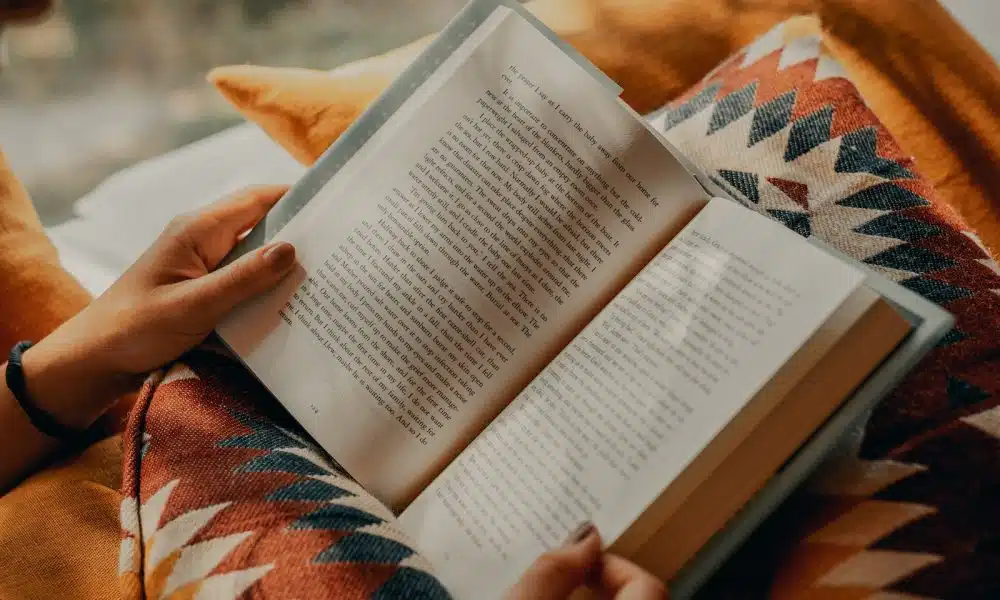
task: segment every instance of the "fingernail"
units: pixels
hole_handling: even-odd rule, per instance
[[[277,242],[264,249],[263,258],[270,268],[276,271],[282,271],[286,270],[292,266],[295,260],[295,247],[286,242]]]
[[[566,546],[574,545],[581,542],[586,539],[596,531],[596,528],[593,523],[589,521],[585,521],[576,527],[567,537],[563,545]]]

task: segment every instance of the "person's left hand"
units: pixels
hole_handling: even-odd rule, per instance
[[[170,362],[205,339],[223,317],[237,305],[276,286],[296,265],[294,248],[288,243],[275,243],[249,253],[221,269],[214,270],[246,232],[260,220],[287,190],[286,186],[254,187],[211,205],[197,213],[176,218],[128,271],[107,291],[84,310],[24,354],[24,366],[31,393],[37,401],[68,423],[86,427],[114,402],[116,394],[136,385],[148,372]]]

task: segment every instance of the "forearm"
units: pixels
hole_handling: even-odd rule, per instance
[[[146,373],[164,366],[203,341],[234,307],[277,286],[296,266],[294,247],[285,242],[276,242],[242,256],[237,261],[218,267],[240,238],[261,219],[286,191],[286,186],[258,186],[206,207],[202,212],[172,221],[163,234],[109,290],[23,355],[23,368],[27,389],[21,399],[44,411],[59,425],[81,431],[91,425],[123,396],[137,389]],[[60,445],[36,429],[5,382],[0,385],[0,493],[10,488],[34,469]]]
[[[89,335],[80,340],[81,326],[71,320],[23,354],[23,368],[27,389],[27,401],[51,415],[62,425],[81,431],[90,426],[122,396],[137,385],[139,378],[122,376],[102,364],[99,342]],[[62,447],[63,443],[40,432],[30,420],[4,380],[0,385],[0,419],[3,435],[0,439],[0,494],[8,490],[43,464],[44,460]],[[5,372],[7,367],[5,362],[0,372]]]
[[[0,387],[0,420],[3,424],[4,433],[0,447],[0,493],[6,492],[36,467],[44,457],[55,451],[58,447],[57,442],[39,433],[28,419],[5,384]]]

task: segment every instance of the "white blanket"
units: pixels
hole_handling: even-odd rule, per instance
[[[305,170],[253,124],[239,126],[115,174],[78,202],[75,207],[76,217],[49,230],[65,267],[95,295],[104,291],[154,240],[173,216],[196,209],[244,186],[262,183],[293,183]]]

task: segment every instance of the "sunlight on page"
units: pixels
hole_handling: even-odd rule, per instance
[[[481,597],[481,589],[506,589],[539,553],[559,543],[575,525],[590,518],[611,543],[619,536],[822,324],[863,281],[862,273],[803,243],[794,233],[729,201],[713,200],[442,474],[400,517],[458,597]]]

